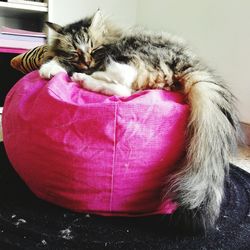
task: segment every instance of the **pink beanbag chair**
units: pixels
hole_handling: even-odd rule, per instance
[[[188,121],[189,109],[185,103],[182,95],[161,90],[152,90],[139,92],[127,98],[112,97],[84,90],[77,84],[71,81],[65,73],[58,74],[50,80],[41,79],[37,71],[33,71],[21,79],[10,91],[5,101],[3,117],[3,130],[4,142],[8,156],[14,168],[32,191],[39,197],[45,200],[75,211],[93,213],[105,215],[136,216],[155,214],[169,214],[175,211],[177,204],[170,200],[162,200],[162,194],[168,173],[174,169],[184,152],[185,130]]]

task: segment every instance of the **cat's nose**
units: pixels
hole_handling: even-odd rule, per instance
[[[88,59],[85,61],[87,63],[85,64],[89,66],[91,63],[91,59]]]
[[[91,55],[87,54],[86,56],[85,54],[85,61],[86,65],[90,66],[89,65],[91,64],[92,60],[92,59]]]
[[[85,64],[87,63],[79,63],[75,66],[79,69],[82,70],[87,70],[89,67]]]

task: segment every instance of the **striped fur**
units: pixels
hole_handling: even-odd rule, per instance
[[[98,11],[93,17],[84,19],[79,22],[63,27],[52,24],[48,25],[58,33],[50,46],[50,51],[60,65],[69,72],[81,72],[73,75],[73,79],[82,83],[88,88],[100,92],[112,94],[107,88],[111,86],[117,86],[126,82],[116,82],[117,76],[125,75],[121,70],[111,76],[110,71],[110,65],[114,64],[119,68],[126,64],[136,71],[135,77],[131,78],[131,84],[126,86],[133,92],[143,89],[154,88],[168,89],[184,93],[191,108],[190,118],[187,130],[187,137],[186,156],[182,163],[182,167],[175,172],[170,182],[166,183],[166,193],[162,196],[167,197],[172,193],[180,205],[178,212],[182,218],[181,225],[186,221],[190,223],[189,227],[196,226],[202,229],[213,226],[218,218],[224,191],[224,178],[228,171],[230,155],[236,148],[239,131],[239,125],[234,105],[235,101],[233,96],[224,83],[205,65],[201,62],[199,58],[190,51],[182,40],[166,33],[153,33],[136,29],[127,31],[119,30],[105,20]],[[80,50],[81,45],[84,51]]]
[[[25,74],[34,70],[39,69],[43,62],[43,61],[47,54],[48,48],[48,46],[47,45],[43,45],[34,48],[30,50],[29,51],[15,57],[11,60],[11,66],[16,69],[20,71]]]

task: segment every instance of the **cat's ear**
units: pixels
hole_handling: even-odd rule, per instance
[[[90,29],[102,31],[104,27],[104,18],[101,10],[99,8],[92,17],[91,20],[91,22]]]
[[[57,24],[50,22],[45,22],[47,26],[56,32],[60,34],[64,33],[63,32],[63,27]]]

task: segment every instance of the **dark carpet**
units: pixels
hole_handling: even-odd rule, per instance
[[[205,235],[190,236],[185,236],[173,231],[171,227],[164,225],[167,218],[163,219],[157,216],[144,218],[109,218],[91,215],[74,213],[64,209],[45,202],[35,197],[23,183],[12,168],[6,156],[3,143],[0,143],[0,250],[17,249],[46,249],[61,250],[68,249],[72,250],[77,249],[123,249],[127,250],[134,249],[153,250],[162,249],[188,249],[192,250],[199,249],[221,249],[233,250],[238,249],[250,249],[250,174],[242,170],[235,166],[231,165],[230,173],[226,183],[226,193],[220,218],[215,230],[210,231]]]

